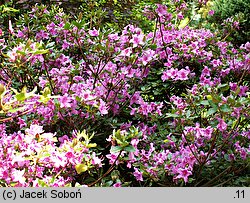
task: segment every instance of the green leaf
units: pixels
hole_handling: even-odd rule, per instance
[[[17,50],[16,53],[18,53],[22,55],[26,55],[27,54],[23,51]]]
[[[68,22],[64,25],[64,29],[69,30],[70,28],[70,23]]]
[[[39,186],[44,187],[48,185],[43,181],[44,180],[39,179],[38,178],[38,182]]]
[[[8,7],[4,6],[2,11],[3,13],[6,12],[18,12],[20,11],[11,7]]]
[[[220,91],[227,91],[229,89],[229,85],[227,84],[222,84],[217,87],[220,89],[222,90]]]
[[[151,46],[150,44],[150,48],[153,50],[156,50],[157,49],[157,45],[156,44],[152,44]]]
[[[8,112],[13,113],[17,112],[18,111],[22,111],[27,107],[21,107],[17,108],[8,110]]]
[[[19,93],[15,96],[18,101],[23,101],[27,98],[26,97],[25,93],[21,93],[23,92]]]
[[[74,25],[79,29],[83,28],[81,27],[83,26],[79,23],[75,21],[73,21],[72,24]]]
[[[210,104],[209,103],[208,100],[204,100],[199,103],[206,106]]]
[[[31,53],[34,55],[45,54],[49,52],[49,50],[47,49],[45,50],[37,50]]]
[[[221,111],[224,112],[230,112],[231,110],[229,106],[225,104],[221,106],[220,107]]]
[[[77,164],[75,167],[76,170],[78,174],[80,174],[88,170],[88,166],[84,164]]]
[[[124,148],[124,151],[131,152],[135,152],[136,151],[134,147],[132,146],[128,146]]]
[[[112,146],[110,150],[110,153],[116,153],[120,152],[123,148],[120,146]]]
[[[166,117],[169,118],[174,117],[172,118],[177,118],[181,116],[178,114],[166,113]]]
[[[210,108],[207,113],[208,117],[209,116],[215,113],[217,110],[216,108]]]
[[[46,45],[46,49],[51,48],[55,45],[55,42],[52,42]]]

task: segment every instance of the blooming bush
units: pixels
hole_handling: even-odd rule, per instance
[[[35,6],[31,11],[23,14],[15,23],[10,20],[8,30],[1,30],[0,35],[1,58],[0,93],[0,155],[2,160],[0,174],[0,185],[5,186],[163,186],[185,185],[196,186],[228,185],[233,180],[242,185],[246,185],[249,163],[250,113],[249,109],[250,97],[249,85],[250,67],[249,43],[243,44],[237,49],[229,42],[221,41],[210,30],[190,27],[184,15],[190,15],[185,1],[173,1],[173,5],[158,4],[145,8],[145,14],[154,24],[154,29],[144,33],[141,28],[130,24],[120,30],[94,27],[90,28],[82,18],[73,19],[58,7],[52,7],[50,11],[46,6]],[[198,1],[199,5],[206,4],[206,1]],[[173,12],[174,6],[178,12]]]

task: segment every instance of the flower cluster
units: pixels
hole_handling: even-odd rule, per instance
[[[174,1],[178,12],[174,14],[168,5],[157,4],[155,9],[145,9],[146,16],[155,21],[155,29],[145,34],[140,27],[128,25],[118,32],[91,27],[89,29],[83,20],[71,20],[62,12],[55,13],[37,5],[28,15],[32,16],[45,16],[41,19],[42,26],[30,28],[26,25],[18,29],[12,24],[8,39],[0,39],[0,53],[4,55],[3,63],[7,65],[0,69],[0,83],[4,88],[0,95],[0,167],[0,185],[7,186],[74,186],[76,182],[82,185],[118,186],[127,185],[137,186],[144,183],[149,185],[200,184],[208,179],[202,180],[207,171],[213,174],[211,167],[216,168],[217,161],[233,168],[235,163],[244,165],[249,157],[249,121],[250,114],[249,110],[250,98],[249,86],[250,65],[249,42],[237,49],[229,42],[219,40],[210,30],[181,25],[188,10],[185,1]],[[207,1],[200,1],[197,3],[206,5]],[[90,143],[91,138],[95,143]]]

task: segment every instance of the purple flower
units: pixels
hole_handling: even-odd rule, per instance
[[[161,4],[157,4],[157,8],[156,11],[159,16],[163,16],[167,14],[167,6]]]
[[[141,172],[136,168],[135,167],[135,172],[133,172],[133,174],[135,177],[137,181],[143,181],[143,179],[142,172]]]
[[[222,132],[226,130],[227,129],[227,125],[223,119],[219,118],[216,119],[220,122],[219,123],[217,126],[218,129]]]
[[[60,107],[63,108],[70,108],[71,106],[71,99],[68,95],[64,95],[62,96],[58,99],[60,103]]]
[[[138,45],[143,45],[144,44],[143,39],[144,41],[144,35],[142,34],[138,34],[140,35],[137,34],[135,35],[133,35],[131,41],[130,39],[130,43],[134,44],[133,45],[133,48],[140,46]]]
[[[188,74],[191,72],[187,69],[182,69],[177,72],[177,76],[176,76],[175,80],[188,80],[189,79],[188,76]]]
[[[27,125],[25,121],[26,120],[21,119],[23,118],[18,117],[18,123],[20,126],[20,128],[26,127]]]
[[[97,37],[99,35],[99,31],[94,28],[93,30],[89,30],[89,35],[93,37]]]
[[[188,181],[188,176],[192,175],[192,172],[190,171],[186,168],[184,169],[181,168],[177,170],[179,174],[175,179],[183,179],[186,184]]]
[[[213,16],[215,12],[214,10],[211,10],[207,13],[211,16]]]
[[[239,96],[245,96],[246,94],[246,90],[247,92],[249,88],[246,86],[240,86],[240,89]]]
[[[177,15],[177,18],[181,20],[185,17],[183,15],[182,12],[179,12]]]
[[[25,130],[25,133],[29,135],[36,136],[38,134],[40,134],[44,132],[43,127],[44,126],[35,125],[31,125],[30,128]]]
[[[113,187],[121,187],[121,183],[119,182],[118,182],[114,184]]]
[[[102,115],[107,114],[108,114],[108,112],[106,104],[102,99],[100,99],[100,103],[99,110]]]

